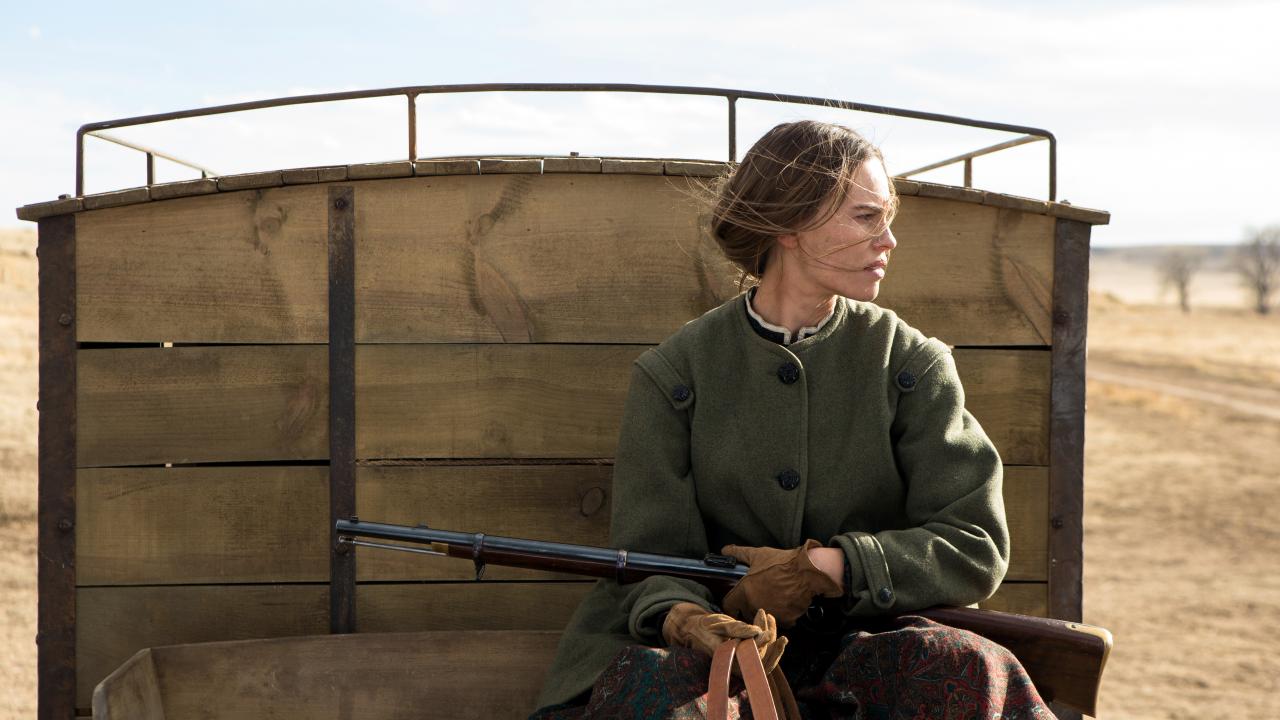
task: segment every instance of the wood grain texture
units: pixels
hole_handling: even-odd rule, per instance
[[[1003,494],[1010,534],[1011,555],[1009,567],[1005,577],[1005,581],[1034,581],[1043,582],[1048,580],[1048,469],[1043,467],[1005,466]]]
[[[1050,317],[1053,264],[1053,218],[955,200],[908,196],[901,198],[901,208],[892,228],[899,244],[892,254],[877,303],[895,310],[909,324],[952,345],[1012,345],[1047,346],[1051,341]]]
[[[79,341],[180,342],[324,342],[327,336],[325,185],[298,186],[180,198],[78,214],[80,234],[77,269],[80,280],[77,297]]]
[[[219,720],[253,720],[270,717],[299,717],[337,720],[356,717],[383,720],[418,718],[465,719],[524,718],[532,711],[560,635],[554,632],[478,632],[388,633],[306,637],[156,648],[158,674],[164,683],[166,712],[172,717],[215,717]]]
[[[328,476],[326,467],[253,466],[247,467],[81,469],[77,473],[77,582],[82,586],[105,585],[246,582],[328,582]]]
[[[358,188],[357,339],[366,342],[658,342],[691,318],[732,296],[736,275],[705,232],[706,221],[685,178],[656,175],[563,173],[420,177],[362,181]],[[324,185],[298,185],[167,200],[83,213],[85,243],[82,254],[79,340],[149,342],[322,342],[325,336]],[[939,198],[905,197],[894,229],[899,241],[879,300],[927,333],[957,345],[1048,345],[1052,260],[1052,217]]]
[[[165,720],[164,705],[151,650],[147,649],[138,652],[104,679],[94,690],[92,696],[93,716],[98,720]]]
[[[985,609],[1043,617],[1048,617],[1048,585],[1044,583],[1026,583],[1006,582],[999,587],[994,595],[986,601],[979,603],[980,608]]]
[[[327,581],[328,489],[324,467],[253,466],[194,468],[82,468],[77,475],[78,536],[76,563],[80,586]],[[410,467],[362,467],[357,470],[357,505],[361,518],[411,526],[423,522],[440,529],[601,546],[607,546],[612,466],[602,465],[502,465]],[[1047,468],[1006,467],[1004,497],[1011,530],[1013,550],[1007,580],[1047,580]],[[470,580],[475,573],[469,561],[358,548],[359,581]],[[493,566],[486,570],[486,579],[569,579],[573,577]]]
[[[965,391],[966,408],[977,419],[994,443],[1004,463],[1014,465],[1049,465],[1049,409],[1050,353],[1036,350],[958,349],[952,353]]]
[[[658,342],[690,319],[733,295],[733,273],[711,242],[700,235],[697,211],[676,187],[687,181],[647,176],[551,174],[443,177],[361,184],[359,188],[357,306],[357,339],[365,342]]]
[[[482,582],[455,583],[359,583],[357,589],[361,632],[369,632],[472,629],[478,630],[562,630],[582,598],[595,581],[547,582]]]
[[[410,525],[425,523],[432,528],[589,545],[608,546],[612,465],[383,467],[361,467],[358,474],[357,503],[360,517],[381,522]],[[433,558],[391,551],[360,549],[358,580],[469,580],[475,575],[472,562],[450,558]],[[490,566],[484,576],[489,579],[547,579],[550,575],[523,569]]]
[[[632,345],[598,346],[477,344],[473,345],[361,345],[357,347],[357,450],[359,457],[413,457],[494,458],[507,457],[598,458],[612,457],[633,360],[646,348]]]
[[[1052,355],[1050,496],[1049,503],[1051,569],[1050,600],[1053,616],[1060,619],[1081,622],[1083,610],[1084,461],[1088,301],[1088,286],[1090,225],[1078,221],[1059,219],[1057,223],[1054,322],[1054,347]]]
[[[328,583],[310,585],[204,585],[191,586],[78,588],[79,621],[76,630],[76,706],[89,708],[93,686],[142,648],[182,643],[319,634],[328,632]]]
[[[229,460],[281,460],[326,459],[328,454],[328,403],[327,354],[325,345],[283,345],[106,349],[84,349],[77,351],[79,425],[77,462],[80,467],[139,464],[184,463]]]
[[[638,345],[481,344],[357,345],[356,429],[358,458],[611,458],[633,359],[646,348]],[[79,467],[194,462],[325,459],[327,455],[327,357],[325,345],[89,349],[78,351]],[[958,350],[954,353],[971,410],[994,441],[1005,463],[1016,465],[1047,465],[1048,354],[1040,350]]]

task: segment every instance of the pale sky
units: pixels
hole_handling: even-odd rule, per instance
[[[1237,242],[1247,227],[1280,222],[1273,175],[1280,156],[1280,57],[1271,49],[1280,19],[1280,3],[1181,2],[794,2],[490,2],[375,0],[364,2],[0,2],[0,226],[35,226],[17,220],[12,209],[74,191],[74,132],[82,123],[272,97],[413,85],[489,82],[604,82],[705,86],[826,97],[1044,128],[1058,136],[1058,198],[1112,212],[1112,224],[1094,230],[1095,245]],[[725,101],[645,95],[481,94],[419,99],[419,155],[524,153],[727,158]],[[224,173],[407,158],[405,99],[390,98],[255,112],[118,130],[114,133]],[[739,154],[775,122],[807,116],[846,123],[879,142],[894,173],[1012,138],[1009,134],[863,114],[745,101],[739,103]],[[977,188],[1047,198],[1047,145],[1039,142],[974,162]],[[92,138],[86,143],[86,193],[145,184],[143,156]],[[192,171],[160,162],[159,181],[193,177]],[[957,165],[920,178],[962,184]]]

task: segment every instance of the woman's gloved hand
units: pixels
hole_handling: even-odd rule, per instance
[[[763,610],[756,612],[753,623],[743,622],[724,614],[710,612],[693,603],[681,602],[672,607],[663,622],[662,635],[668,645],[693,648],[711,656],[725,640],[750,638],[754,640],[766,673],[777,667],[787,643],[787,637],[778,637],[776,620]],[[735,662],[733,672],[738,673],[738,666]]]
[[[814,565],[808,554],[809,549],[824,547],[819,541],[810,539],[801,547],[788,550],[764,547],[725,546],[720,552],[750,566],[749,572],[725,596],[722,605],[726,612],[737,617],[752,617],[757,610],[763,609],[774,616],[783,628],[791,627],[809,608],[815,596],[838,597],[843,593],[838,583]]]

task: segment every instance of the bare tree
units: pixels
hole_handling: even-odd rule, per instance
[[[1185,248],[1175,248],[1166,252],[1159,261],[1158,270],[1162,288],[1167,289],[1171,288],[1175,290],[1178,296],[1180,307],[1184,313],[1190,313],[1189,297],[1192,277],[1199,268],[1202,260],[1202,254]]]
[[[1267,314],[1270,309],[1270,297],[1280,283],[1280,225],[1270,225],[1261,229],[1249,229],[1246,233],[1246,239],[1237,249],[1234,265],[1245,286],[1253,295],[1255,302],[1255,310],[1260,314]]]

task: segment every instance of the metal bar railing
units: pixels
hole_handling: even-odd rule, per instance
[[[964,162],[965,187],[972,187],[972,160],[977,157],[1033,142],[1041,141],[1046,138],[1033,135],[1027,135],[986,147],[898,174],[898,177],[908,177],[944,167],[960,162]]]
[[[154,158],[158,157],[200,171],[203,176],[218,175],[215,171],[197,164],[183,160],[161,151],[100,132],[94,132],[93,136],[128,148],[144,152],[147,157],[147,163],[148,185],[154,184]],[[79,183],[80,169],[77,168],[78,178],[77,195],[83,194]]]
[[[76,195],[83,195],[84,139],[87,134],[101,137],[100,130],[182,119],[285,106],[404,95],[409,102],[409,161],[417,160],[417,134],[416,99],[417,95],[484,92],[623,92],[725,97],[728,102],[728,129],[729,161],[736,161],[736,102],[741,99],[817,106],[901,117],[1031,135],[1049,141],[1049,200],[1056,200],[1056,138],[1045,129],[972,119],[957,116],[824,98],[705,87],[602,83],[483,83],[479,84],[430,85],[316,94],[246,102],[97,122],[82,125],[76,133]]]

